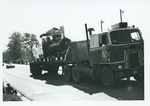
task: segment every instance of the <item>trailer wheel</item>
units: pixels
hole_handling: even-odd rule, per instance
[[[64,76],[65,80],[70,81],[71,81],[72,78],[71,73],[72,75],[71,68],[72,67],[66,66],[65,66],[64,69]]]
[[[143,82],[144,80],[144,73],[139,73],[141,74],[137,74],[133,76],[135,80],[139,82]]]
[[[114,87],[115,79],[114,80],[114,75],[111,69],[107,67],[104,67],[101,72],[101,80],[104,86],[109,88]]]
[[[72,78],[74,82],[80,82],[81,80],[81,73],[79,71],[77,66],[74,66],[72,70]]]

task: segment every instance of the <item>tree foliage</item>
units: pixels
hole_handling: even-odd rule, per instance
[[[11,62],[9,61],[12,60],[11,58],[11,54],[9,50],[7,50],[3,52],[3,62],[7,63]]]
[[[10,52],[10,57],[11,59],[17,61],[15,60],[21,59],[22,55],[22,38],[21,33],[17,32],[14,32],[11,36],[10,38],[9,36],[9,40],[10,40],[7,46],[8,48],[9,54]]]
[[[3,61],[6,62],[15,62],[23,60],[31,60],[33,59],[33,55],[32,50],[33,46],[39,44],[39,42],[36,38],[36,35],[32,34],[26,33],[23,35],[19,32],[13,32],[9,38],[9,42],[7,46],[8,48],[7,50],[3,52]]]

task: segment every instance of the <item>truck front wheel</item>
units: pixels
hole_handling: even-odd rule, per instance
[[[113,87],[115,82],[114,75],[111,69],[107,67],[104,67],[101,72],[101,80],[104,86],[109,88]]]

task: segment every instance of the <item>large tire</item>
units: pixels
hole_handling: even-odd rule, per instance
[[[72,77],[73,81],[78,83],[82,81],[81,80],[82,76],[80,71],[79,71],[77,66],[74,66],[72,70]]]
[[[144,73],[139,73],[141,74],[136,74],[133,76],[135,80],[139,82],[143,82],[144,80]]]
[[[71,81],[72,77],[72,75],[71,68],[73,67],[65,66],[64,69],[64,76],[65,80],[70,81]]]
[[[115,82],[114,75],[111,69],[107,67],[104,67],[101,72],[101,80],[104,86],[108,88],[110,88],[114,87]]]

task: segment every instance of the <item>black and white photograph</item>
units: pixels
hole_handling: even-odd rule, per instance
[[[149,68],[150,57],[149,56],[150,52],[149,48],[150,42],[150,31],[149,33],[150,16],[149,12],[150,8],[150,0],[0,0],[0,33],[1,37],[0,46],[1,55],[0,62],[1,62],[0,75],[1,88],[0,92],[1,106],[7,106],[14,105],[18,106],[23,105],[32,105],[39,106],[43,105],[56,106],[74,106],[79,105],[92,106],[105,105],[109,106],[111,105],[124,106],[128,105],[145,106],[150,105],[150,88],[149,84],[150,80],[149,75],[150,75]]]

